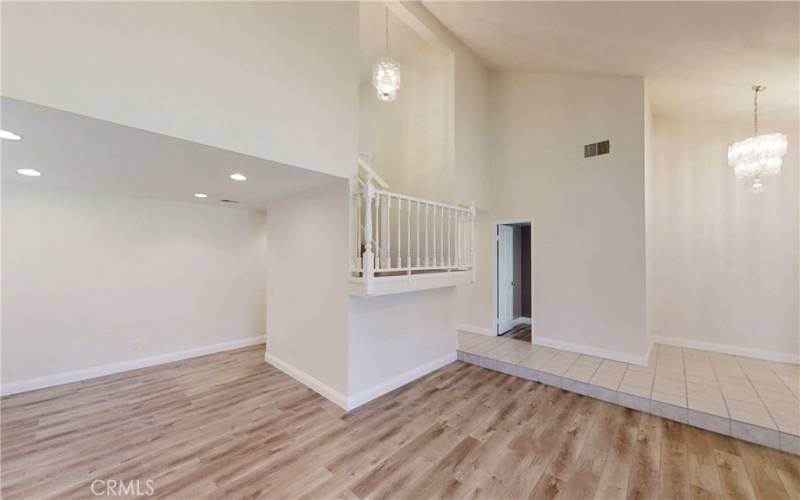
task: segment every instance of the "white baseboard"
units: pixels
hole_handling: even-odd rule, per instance
[[[653,338],[656,343],[720,353],[786,363],[796,364],[800,364],[800,354],[794,353],[787,353],[741,347],[687,339],[657,335]]]
[[[456,327],[457,331],[468,333],[472,333],[477,334],[489,336],[497,336],[497,332],[489,328],[485,328],[477,326],[464,324],[461,324]]]
[[[156,355],[142,358],[72,371],[30,379],[2,384],[0,392],[3,396],[25,392],[99,377],[172,362],[246,347],[265,343],[265,337],[259,336],[210,345],[191,349]]]
[[[641,355],[617,351],[609,350],[583,344],[579,344],[552,339],[534,335],[533,342],[535,344],[576,353],[594,356],[636,365],[646,366],[651,346],[645,354]]]
[[[348,401],[345,395],[291,364],[282,360],[267,352],[265,356],[265,361],[316,392],[343,409],[348,411]]]
[[[415,368],[374,386],[348,398],[347,410],[352,410],[368,402],[394,390],[457,360],[456,352],[452,352],[431,362]]]
[[[532,319],[529,317],[521,317],[514,318],[513,322],[514,326],[521,325],[532,325]]]

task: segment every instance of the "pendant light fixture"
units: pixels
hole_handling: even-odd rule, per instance
[[[400,85],[400,68],[397,62],[388,57],[389,41],[389,10],[386,6],[385,29],[385,55],[376,62],[373,67],[373,84],[376,89],[378,99],[385,102],[395,101]]]
[[[783,158],[787,151],[787,136],[781,133],[758,135],[758,94],[766,89],[763,85],[752,86],[754,93],[754,133],[752,137],[732,144],[728,149],[728,164],[733,167],[737,178],[749,180],[752,184],[750,190],[755,193],[763,192],[764,188],[764,178],[776,175],[780,172]]]

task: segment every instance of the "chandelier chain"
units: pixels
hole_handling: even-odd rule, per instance
[[[761,88],[756,87],[754,90],[754,135],[757,136],[758,134],[758,94]]]

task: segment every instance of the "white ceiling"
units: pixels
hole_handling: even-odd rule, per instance
[[[751,84],[760,83],[769,87],[760,99],[765,115],[790,113],[796,120],[798,109],[799,60],[798,2],[449,2],[423,1],[426,8],[479,55],[492,69],[502,71],[571,72],[646,77],[654,112],[662,114],[700,113],[717,117],[727,117],[751,113]]]
[[[8,98],[2,97],[2,128],[24,136],[22,141],[2,141],[2,180],[45,184],[92,191],[243,208],[260,209],[271,199],[336,181],[336,177],[116,124]],[[24,177],[15,172],[20,168],[31,168],[41,171],[43,175],[37,178]],[[228,176],[236,172],[246,175],[247,181],[233,181]],[[198,191],[210,196],[204,200],[193,197]],[[238,204],[224,203],[221,199],[236,200]]]

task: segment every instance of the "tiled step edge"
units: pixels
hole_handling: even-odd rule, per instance
[[[468,363],[558,388],[608,402],[721,434],[797,455],[800,455],[800,437],[775,430],[741,422],[732,419],[709,414],[605,388],[553,374],[492,359],[458,350],[458,360]]]

